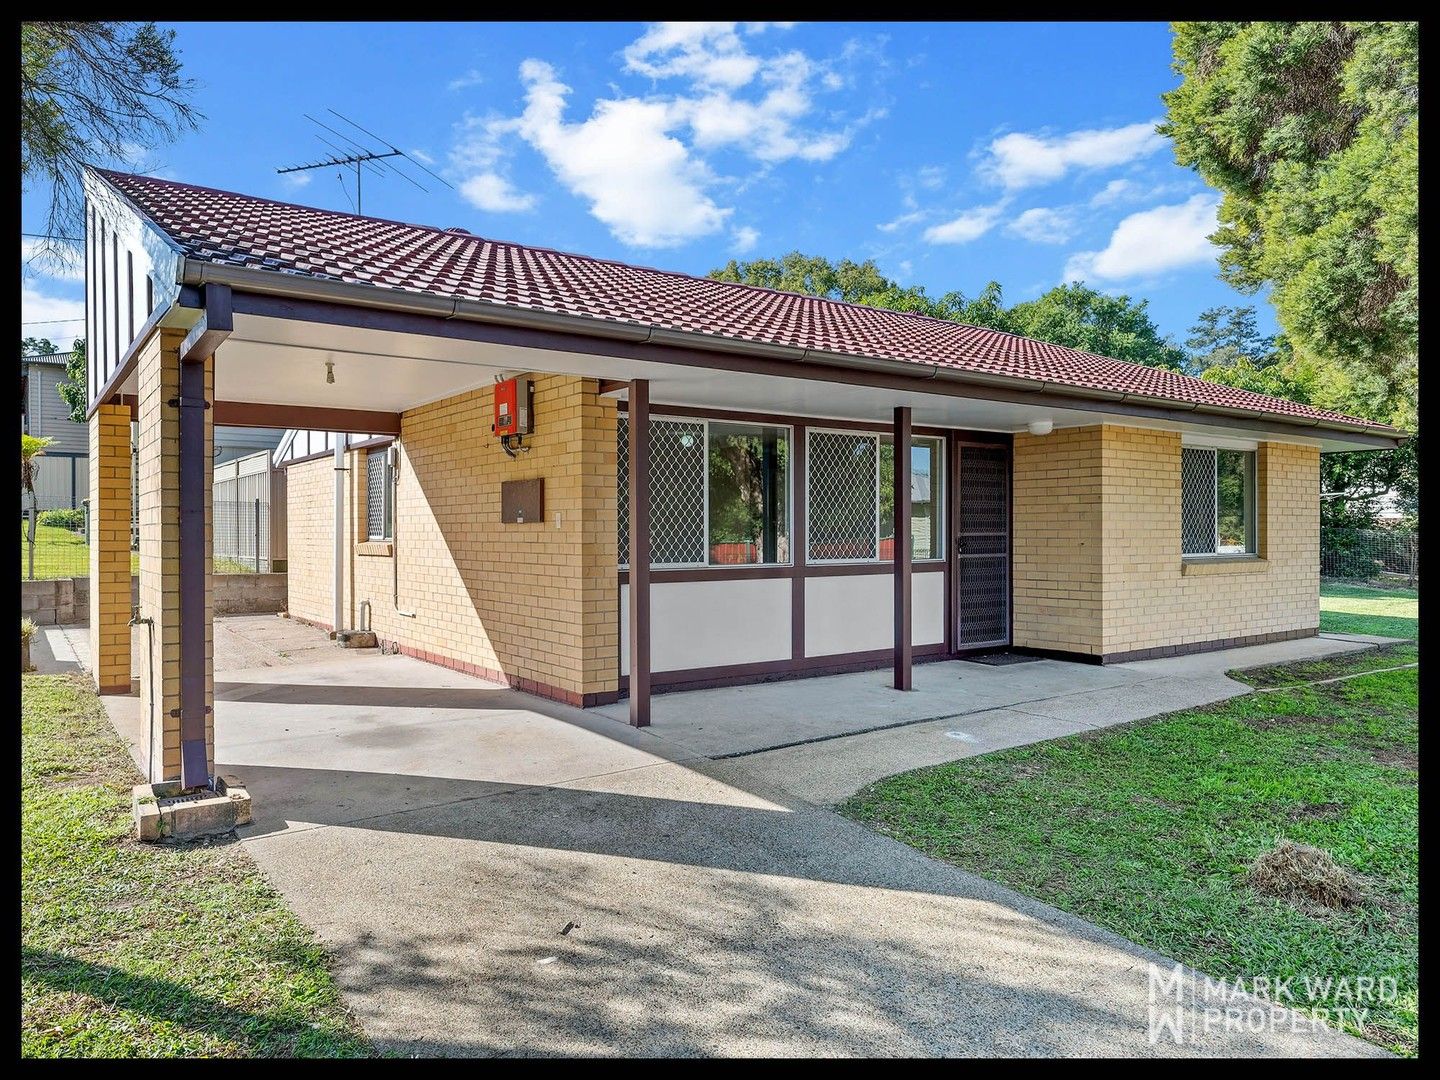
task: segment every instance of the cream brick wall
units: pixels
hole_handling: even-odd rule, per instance
[[[1013,453],[1013,641],[1019,646],[1098,655],[1103,649],[1101,610],[1103,578],[1102,512],[1102,428],[1090,427],[1059,430],[1048,436],[1016,435]]]
[[[179,396],[181,330],[162,329],[153,333],[138,357],[138,483],[140,546],[139,613],[154,620],[153,633],[137,625],[133,639],[141,661],[138,665],[142,708],[153,711],[146,717],[148,731],[153,730],[150,780],[175,779],[180,776],[180,718],[171,714],[180,708],[180,635],[205,633],[205,701],[213,702],[213,597],[207,587],[205,627],[181,627],[179,577],[179,409],[167,403]],[[207,583],[212,570],[213,411],[205,410],[204,488],[206,500],[205,574]],[[214,775],[214,711],[206,719],[208,770]],[[207,401],[213,401],[214,359],[205,361],[204,393]]]
[[[616,692],[619,644],[616,569],[615,404],[598,395],[595,380],[543,375],[535,377],[535,433],[524,441],[530,450],[511,460],[491,433],[492,391],[487,387],[415,409],[402,416],[395,547],[365,544],[365,450],[348,454],[345,619],[354,628],[362,600],[370,601],[372,630],[410,651],[575,701]],[[294,615],[327,625],[332,622],[332,461],[327,457],[288,468],[290,610]],[[502,480],[544,479],[545,521],[513,526],[499,522]],[[411,618],[398,613],[392,596],[395,548],[400,561],[399,608],[417,613]]]
[[[1311,630],[1318,626],[1319,454],[1316,448],[1276,442],[1261,443],[1257,453],[1257,533],[1260,561],[1185,562],[1180,555],[1180,434],[1113,425],[1099,425],[1042,436],[1015,436],[1015,644],[1022,646],[1104,655]]]
[[[128,625],[131,615],[130,569],[131,495],[130,411],[127,406],[100,405],[89,421],[89,494],[91,541],[89,547],[89,617],[92,676],[101,692],[130,692],[131,679],[131,632]]]

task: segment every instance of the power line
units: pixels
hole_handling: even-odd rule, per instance
[[[20,236],[30,238],[59,240],[76,243],[84,243],[83,239],[74,237],[52,234],[46,234],[26,232],[22,232]]]
[[[47,325],[77,323],[86,321],[84,317],[77,317],[79,318],[39,320],[23,321],[18,324],[22,326]]]

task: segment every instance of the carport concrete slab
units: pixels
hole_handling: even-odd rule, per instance
[[[895,692],[889,669],[658,695],[652,699],[652,733],[706,757],[722,757],[947,716],[1007,707],[1071,692],[1121,685],[1129,678],[1121,669],[1046,660],[1001,667],[953,660],[914,666],[914,691]],[[592,711],[624,721],[628,714],[625,702]]]

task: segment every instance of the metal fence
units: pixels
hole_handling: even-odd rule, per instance
[[[1372,529],[1322,528],[1320,543],[1321,576],[1326,578],[1403,584],[1413,588],[1418,584],[1419,531],[1380,528]]]
[[[262,498],[222,497],[221,485],[216,485],[213,507],[213,559],[215,573],[269,573],[271,566],[270,531],[270,503]],[[234,484],[224,485],[233,490]]]

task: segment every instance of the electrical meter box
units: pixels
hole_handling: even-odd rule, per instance
[[[533,410],[533,382],[527,379],[513,378],[495,383],[494,394],[494,420],[492,428],[493,433],[502,438],[513,436],[523,436],[531,434]]]

